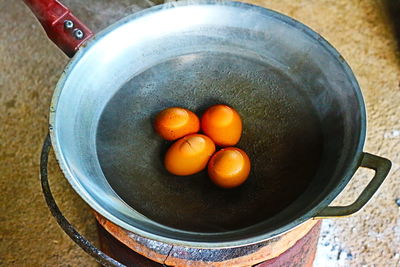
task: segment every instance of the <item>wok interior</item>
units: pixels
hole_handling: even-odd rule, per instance
[[[55,131],[58,145],[62,146],[61,161],[65,161],[67,177],[84,199],[102,213],[137,230],[175,239],[214,242],[228,241],[274,231],[297,219],[317,205],[340,183],[356,153],[361,124],[360,105],[356,96],[356,83],[338,57],[330,50],[320,44],[318,37],[308,34],[294,26],[293,22],[266,10],[249,6],[209,5],[205,4],[172,8],[145,13],[135,19],[128,18],[112,31],[100,37],[75,64],[66,80],[57,105]],[[162,164],[163,155],[170,144],[157,137],[152,128],[152,120],[158,111],[171,106],[182,106],[201,114],[208,106],[222,102],[232,106],[241,114],[244,124],[242,138],[238,146],[246,151],[251,158],[252,170],[248,181],[237,189],[229,190],[219,189],[210,182],[205,172],[188,177],[178,177],[167,173]],[[187,24],[179,23],[186,18]]]
[[[106,106],[101,117],[97,133],[97,150],[101,166],[108,181],[117,194],[128,204],[147,217],[165,225],[176,228],[194,231],[220,231],[233,230],[253,225],[273,216],[294,201],[307,187],[319,166],[322,148],[322,131],[317,114],[307,96],[302,91],[301,85],[294,82],[279,70],[255,59],[242,57],[238,55],[219,52],[204,52],[177,57],[159,64],[135,76],[116,93]],[[200,115],[205,108],[217,103],[226,103],[240,112],[244,125],[242,138],[238,146],[246,151],[251,159],[252,171],[249,179],[245,184],[234,190],[224,190],[218,188],[210,182],[206,171],[193,176],[181,177],[169,174],[163,166],[163,157],[170,143],[164,141],[153,132],[152,121],[156,113],[165,108],[173,106],[180,106],[188,108]]]

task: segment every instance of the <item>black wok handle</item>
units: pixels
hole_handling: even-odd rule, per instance
[[[43,193],[47,204],[52,214],[55,218],[57,222],[68,236],[86,252],[90,255],[95,258],[97,262],[98,262],[104,266],[109,266],[126,267],[123,264],[110,257],[96,247],[77,231],[69,222],[63,215],[56,203],[49,186],[48,177],[48,157],[51,145],[50,137],[48,133],[47,135],[42,148],[40,162],[40,177],[42,188]]]
[[[375,172],[374,176],[358,197],[352,204],[345,206],[328,206],[319,211],[313,218],[319,219],[337,217],[341,217],[348,216],[360,210],[372,197],[379,188],[384,181],[388,174],[391,168],[391,163],[388,159],[377,156],[369,153],[363,152],[362,158],[360,163],[360,167],[368,168],[374,170]]]

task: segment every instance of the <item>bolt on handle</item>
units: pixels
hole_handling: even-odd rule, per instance
[[[29,7],[42,25],[48,36],[67,56],[72,57],[83,43],[93,36],[93,32],[71,13],[69,9],[56,0],[24,0],[25,4]]]

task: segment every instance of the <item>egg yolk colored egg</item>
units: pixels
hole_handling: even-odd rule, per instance
[[[240,116],[237,111],[230,107],[226,105],[214,105],[206,110],[201,119],[201,127],[204,133],[212,139],[217,145],[226,147],[227,146],[232,146],[236,145],[239,141],[241,136],[242,130],[242,122]]]
[[[230,147],[222,149],[213,155],[208,164],[208,173],[211,180],[217,185],[223,188],[231,188],[236,187],[240,185],[245,182],[249,175],[251,166],[249,157],[247,155],[244,151],[238,148],[234,147]]]
[[[200,134],[191,134],[180,139],[173,144],[168,150],[165,156],[164,163],[165,166],[168,171],[173,174],[182,176],[194,174],[201,171],[206,167],[209,160],[215,151],[215,145],[212,140],[208,137],[204,135]]]
[[[183,108],[177,107],[171,107],[159,112],[155,119],[154,124],[155,131],[163,138],[170,141],[178,139],[189,134],[196,133],[200,130],[200,122],[198,117],[194,113],[189,110]]]

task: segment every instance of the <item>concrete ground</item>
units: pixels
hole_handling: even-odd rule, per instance
[[[324,221],[320,244],[315,266],[400,266],[400,212],[395,200],[400,197],[399,169],[400,165],[400,66],[399,48],[395,38],[399,30],[393,22],[400,19],[399,1],[319,0],[302,0],[298,1],[284,0],[261,0],[250,2],[279,11],[295,18],[317,31],[339,50],[352,68],[362,88],[368,112],[368,134],[365,151],[384,156],[392,160],[393,167],[389,177],[367,206],[360,212],[348,218],[329,220]],[[0,266],[96,266],[95,261],[87,255],[62,232],[50,214],[42,196],[38,178],[40,148],[47,129],[49,105],[53,89],[68,59],[48,40],[37,22],[21,1],[1,0],[0,5],[0,193]],[[50,181],[61,209],[76,227],[91,240],[96,240],[95,220],[86,204],[77,196],[63,177],[53,157],[50,166]],[[108,1],[104,0],[64,0],[87,25],[97,31],[126,14],[147,6],[144,0],[141,5],[129,0]],[[351,183],[338,199],[337,203],[346,204],[354,200],[365,185],[372,172],[358,171]]]

